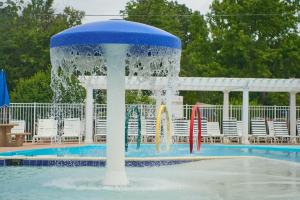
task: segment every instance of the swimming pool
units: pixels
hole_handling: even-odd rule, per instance
[[[156,153],[155,145],[151,144],[143,144],[140,149],[136,149],[136,145],[132,144],[126,153],[126,158],[153,158],[174,157],[174,159],[179,157],[184,158],[206,157],[215,156],[219,157],[226,156],[255,156],[280,160],[284,160],[296,162],[300,162],[300,146],[283,146],[249,145],[229,145],[209,144],[205,144],[201,146],[201,152],[194,151],[192,155],[189,152],[189,144],[175,144],[171,145],[170,151],[166,151],[163,145],[160,153]],[[53,148],[37,149],[16,151],[10,152],[6,152],[0,153],[0,157],[4,158],[9,157],[23,156],[30,157],[47,157],[45,156],[54,157],[66,158],[71,157],[79,157],[77,158],[85,157],[104,158],[106,155],[106,145],[100,144],[98,145],[90,145],[75,147]]]
[[[168,199],[184,200],[188,199],[195,200],[201,199],[206,200],[228,199],[232,200],[247,199],[297,199],[300,194],[300,146],[270,146],[240,145],[203,145],[200,152],[189,153],[189,144],[173,144],[169,152],[163,150],[158,154],[155,149],[155,145],[147,144],[142,146],[138,151],[135,145],[130,145],[129,150],[126,154],[127,159],[141,159],[138,163],[144,162],[143,168],[137,167],[137,163],[126,168],[130,184],[123,187],[112,187],[102,185],[105,172],[105,159],[98,161],[105,156],[106,145],[90,145],[74,147],[37,149],[0,153],[0,167],[1,160],[5,162],[24,157],[19,167],[4,167],[9,165],[2,165],[0,172],[0,199],[30,200],[37,198],[44,200],[58,199],[63,200],[81,200],[88,199],[92,200],[105,199],[128,199],[132,200],[143,199],[155,199],[159,200]],[[184,162],[180,165],[174,165],[174,161],[181,158],[189,159],[210,157],[212,156],[223,158],[227,156],[237,156],[233,159],[216,159],[193,162]],[[142,161],[155,158],[162,159],[169,158],[172,166],[164,166],[157,162]],[[95,162],[83,160],[71,160],[75,158],[81,159],[94,158]],[[61,167],[39,167],[41,166],[63,166]],[[156,166],[150,168],[144,166]],[[57,161],[53,158],[62,159]]]
[[[300,193],[300,165],[299,163],[253,157],[246,158],[226,159],[219,159],[202,161],[170,166],[145,168],[126,168],[130,185],[123,187],[115,187],[103,186],[102,182],[104,178],[105,168],[81,167],[77,168],[61,167],[6,167],[0,168],[0,200],[31,200],[35,199],[44,200],[52,200],[56,199],[63,200],[99,200],[103,199],[120,200],[130,199],[128,200],[165,200],[169,199],[184,200],[234,200],[273,199],[287,199],[294,200],[299,199]]]

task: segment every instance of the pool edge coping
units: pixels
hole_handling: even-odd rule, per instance
[[[203,160],[222,159],[247,158],[256,157],[258,156],[199,156],[195,157],[143,157],[145,158],[137,157],[129,157],[125,158],[125,161],[162,161],[160,160],[169,161],[175,160],[182,161],[199,161]],[[106,161],[106,157],[66,157],[46,156],[0,156],[0,160],[51,160],[60,161],[65,160],[84,161]]]

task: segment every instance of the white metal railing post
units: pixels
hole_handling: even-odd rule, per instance
[[[243,93],[243,100],[242,113],[243,129],[243,133],[242,142],[243,144],[247,144],[249,143],[248,139],[249,123],[249,90],[248,88],[244,88]]]
[[[33,107],[33,115],[34,113],[33,118],[33,130],[32,137],[36,134],[35,130],[36,132],[36,102],[34,102]]]
[[[274,105],[274,112],[273,110],[274,114],[273,119],[276,119],[277,117],[277,107],[278,106]]]
[[[290,92],[290,110],[289,114],[291,115],[289,115],[290,125],[289,123],[290,127],[290,135],[292,136],[296,136],[296,123],[297,119],[295,118],[297,118],[296,113],[296,92]]]
[[[231,105],[229,105],[229,118],[232,118],[233,114],[232,111],[233,113],[233,106]]]

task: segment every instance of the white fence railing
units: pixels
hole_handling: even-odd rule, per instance
[[[9,121],[18,120],[24,120],[26,123],[25,131],[34,134],[36,133],[36,126],[38,119],[55,118],[59,120],[59,125],[58,130],[61,131],[63,118],[79,118],[84,121],[85,117],[85,104],[63,104],[41,103],[12,103],[9,108],[0,108],[0,123],[9,123]],[[267,119],[265,120],[282,119],[289,121],[289,106],[249,106],[249,119],[259,117]],[[208,121],[214,121],[222,124],[223,109],[223,105],[203,105],[201,109],[202,116],[207,118]],[[138,106],[143,118],[156,118],[156,109],[155,105],[143,105],[139,104]],[[95,104],[94,109],[94,120],[106,118],[106,104]],[[229,111],[229,116],[238,120],[242,120],[242,106],[231,105]],[[176,106],[176,109],[180,111],[176,113],[182,113],[182,116],[176,118],[189,119],[191,113],[192,105]],[[298,120],[300,117],[300,106],[298,106],[296,112]],[[134,106],[132,105],[126,105],[128,110],[128,106]],[[30,140],[31,136],[26,139]]]
[[[63,118],[77,118],[84,119],[85,117],[84,108],[84,104],[63,104],[41,103],[13,103],[7,108],[2,108],[2,112],[1,116],[5,115],[5,118],[2,117],[1,123],[8,123],[11,121],[15,121],[24,120],[26,125],[25,127],[25,131],[33,134],[37,133],[36,132],[37,119],[43,119],[54,118],[58,119],[58,130],[60,133],[62,126],[62,122]],[[27,140],[31,140],[31,136],[27,136]],[[5,114],[2,113],[5,111]]]

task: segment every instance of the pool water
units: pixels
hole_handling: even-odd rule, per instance
[[[108,187],[101,184],[104,177],[105,168],[81,167],[82,168],[38,167],[3,167],[0,171],[0,200],[31,200],[35,199],[44,200],[52,200],[56,199],[63,200],[120,200],[142,200],[154,199],[159,200],[173,199],[180,200],[217,200],[222,199],[227,200],[278,199],[292,200],[299,199],[300,193],[300,165],[299,163],[253,157],[245,158],[223,159],[201,161],[172,166],[145,168],[137,168],[131,167],[126,169],[130,182],[129,186],[119,187]]]
[[[171,145],[170,151],[166,151],[164,146],[162,146],[160,154],[156,152],[155,145],[151,144],[145,144],[141,145],[140,149],[136,149],[136,145],[132,144],[129,147],[128,152],[126,152],[126,157],[186,157],[209,156],[256,156],[281,160],[291,161],[300,163],[300,146],[271,146],[245,145],[219,145],[205,144],[201,146],[201,152],[194,151],[191,155],[189,152],[189,144],[175,144]],[[26,150],[0,153],[0,156],[47,156],[70,157],[106,157],[106,145],[103,145],[89,145],[77,147],[54,148],[40,149]]]

